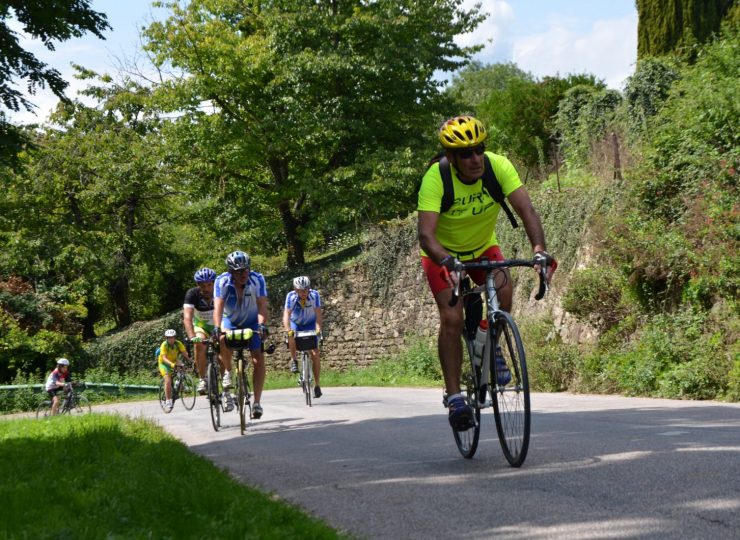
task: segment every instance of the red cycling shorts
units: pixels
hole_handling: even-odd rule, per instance
[[[433,262],[432,259],[426,256],[422,256],[421,259],[423,268],[432,292],[435,297],[442,290],[449,288],[447,281],[443,277],[442,267]],[[462,262],[467,262],[478,261],[485,257],[490,260],[499,261],[505,260],[499,246],[494,245],[490,247],[484,252],[478,258],[464,261]],[[467,273],[477,285],[483,284],[485,277],[485,271],[481,270],[475,270]]]

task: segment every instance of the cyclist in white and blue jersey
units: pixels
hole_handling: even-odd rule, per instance
[[[250,351],[254,368],[253,379],[255,401],[252,410],[253,418],[258,419],[262,416],[263,410],[260,401],[265,379],[265,366],[262,339],[269,333],[266,326],[268,310],[267,288],[263,275],[250,269],[251,259],[244,251],[234,251],[227,256],[226,261],[228,271],[218,276],[215,281],[214,292],[213,335],[220,338],[220,356],[224,366],[223,385],[225,390],[231,387],[232,351],[226,346],[225,339],[221,334],[221,328],[227,330],[249,328],[261,333],[255,333],[250,343]],[[227,408],[233,407],[231,396],[227,393]]]
[[[317,335],[321,335],[322,317],[322,306],[319,291],[310,288],[310,279],[306,276],[300,276],[293,280],[294,290],[289,292],[286,297],[283,316],[283,327],[287,333],[291,359],[290,370],[295,373],[299,371],[296,360],[297,352],[295,337],[295,332],[306,331],[316,331]],[[315,380],[314,396],[318,399],[322,394],[320,386],[320,361],[319,348],[311,350],[312,363]]]

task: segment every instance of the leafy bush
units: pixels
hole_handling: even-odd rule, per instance
[[[679,77],[678,69],[670,62],[664,59],[652,58],[646,58],[639,61],[633,75],[628,78],[624,91],[629,122],[633,132],[640,133],[646,131],[648,119],[655,116],[666,99],[672,85]]]
[[[626,280],[617,269],[609,265],[600,265],[595,267],[574,271],[568,289],[563,298],[563,308],[581,320],[592,324],[604,332],[625,318],[629,313],[631,309],[628,302],[623,299],[623,291],[626,287]]]
[[[554,332],[552,319],[523,319],[519,326],[525,348],[530,385],[533,391],[559,392],[572,389],[574,381],[577,377],[578,362],[580,357],[580,352],[578,347],[564,343],[558,334]]]
[[[152,372],[156,369],[155,349],[162,343],[164,330],[168,328],[173,328],[177,330],[179,340],[185,336],[182,324],[182,311],[178,310],[167,315],[163,318],[154,321],[140,322],[135,323],[123,331],[99,338],[88,344],[85,348],[85,358],[86,366],[103,368],[110,374],[106,382],[115,374],[123,375],[127,373]]]

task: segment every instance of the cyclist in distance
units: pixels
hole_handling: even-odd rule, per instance
[[[69,369],[70,363],[68,359],[64,358],[58,358],[56,364],[56,368],[51,372],[46,381],[45,386],[46,391],[52,401],[51,415],[57,415],[60,402],[58,394],[62,389],[68,389],[67,384],[71,382],[71,377],[69,373]]]
[[[252,410],[252,416],[256,419],[262,418],[263,410],[260,401],[265,378],[265,365],[262,339],[268,336],[268,330],[266,325],[268,310],[267,288],[263,275],[251,270],[251,259],[244,251],[234,251],[226,257],[227,272],[220,274],[216,279],[214,289],[214,329],[211,336],[220,338],[221,348],[221,359],[224,365],[223,384],[225,392],[231,388],[232,351],[226,346],[225,339],[221,334],[221,327],[226,330],[250,328],[256,332],[250,343],[250,351],[254,368],[253,379],[255,401]],[[232,396],[227,393],[227,410],[233,409]]]
[[[322,323],[322,311],[320,295],[316,289],[310,289],[310,279],[306,276],[294,277],[293,284],[294,290],[289,292],[286,297],[283,316],[283,327],[287,334],[291,358],[290,370],[294,373],[299,372],[296,359],[297,353],[295,338],[295,331],[314,331],[320,336]],[[311,358],[315,380],[314,397],[319,398],[323,395],[320,386],[320,361],[319,348],[311,350]]]
[[[205,375],[206,371],[206,345],[202,342],[209,337],[214,327],[213,322],[213,293],[216,274],[214,270],[204,267],[195,272],[194,279],[196,286],[186,292],[183,305],[183,325],[188,338],[194,345],[194,356],[199,376],[198,391],[202,396],[206,389]]]
[[[462,366],[462,347],[460,338],[464,323],[462,301],[450,306],[456,274],[452,272],[458,261],[471,262],[485,257],[491,260],[504,260],[495,232],[495,226],[501,207],[484,188],[485,160],[488,160],[507,200],[522,220],[534,253],[544,256],[548,265],[547,277],[548,283],[558,263],[546,252],[544,231],[539,217],[514,167],[506,157],[485,150],[486,130],[481,121],[469,116],[457,116],[444,122],[437,133],[450,166],[454,195],[451,208],[442,212],[444,188],[439,162],[432,163],[424,175],[418,196],[418,235],[421,252],[421,262],[439,311],[440,325],[438,336],[438,351],[444,378],[451,427],[461,431],[467,429],[473,421],[473,412],[459,391]],[[497,272],[496,283],[502,309],[510,312],[512,301],[512,285],[507,272]],[[470,277],[479,285],[486,279],[484,271],[471,272]]]
[[[159,347],[158,368],[160,373],[165,381],[165,408],[171,411],[173,407],[172,394],[172,375],[176,365],[182,365],[178,360],[178,356],[182,355],[189,361],[191,360],[183,343],[176,339],[176,331],[173,329],[167,329],[164,334],[165,339]]]

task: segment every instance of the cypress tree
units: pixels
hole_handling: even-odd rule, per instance
[[[638,15],[638,59],[648,56],[657,56],[677,52],[685,56],[690,56],[691,52],[687,50],[695,43],[703,43],[714,33],[719,31],[722,19],[735,4],[737,0],[636,0]]]

